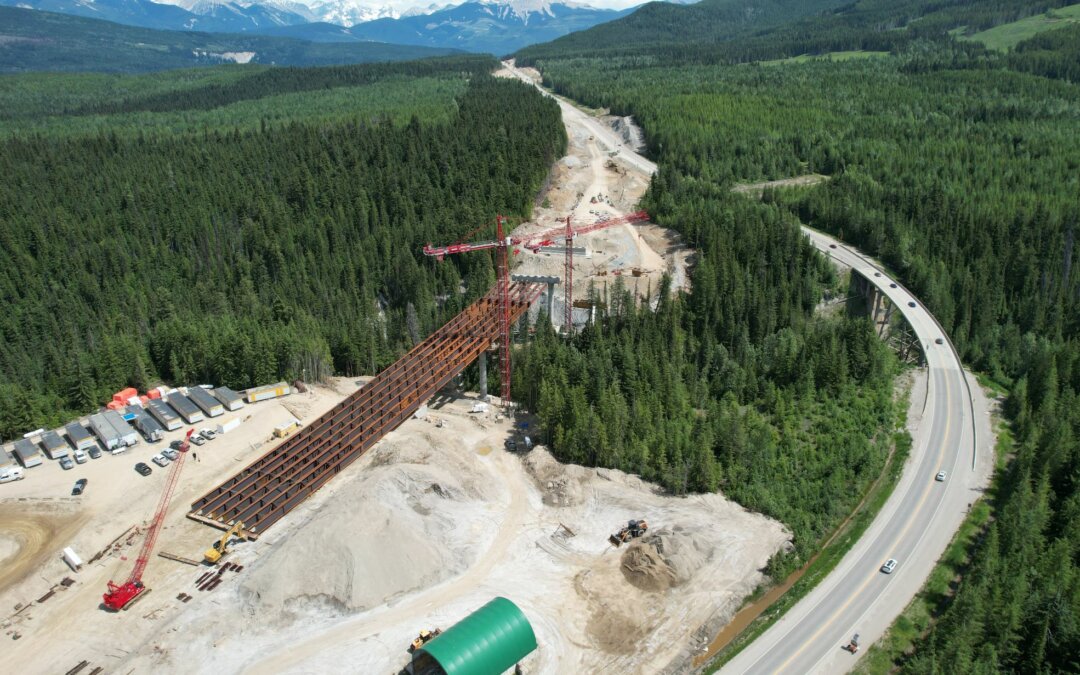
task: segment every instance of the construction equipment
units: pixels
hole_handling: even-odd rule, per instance
[[[142,576],[151,555],[170,501],[190,446],[190,438],[194,430],[187,431],[184,441],[178,449],[180,454],[171,467],[154,516],[133,570],[126,582],[119,586],[110,580],[107,585],[108,591],[103,595],[104,605],[108,610],[117,611],[128,608],[133,601],[142,597],[148,590],[142,582]]]
[[[441,628],[436,628],[432,630],[421,630],[418,635],[418,637],[413,639],[408,651],[411,653],[419,649],[436,637],[442,633]]]
[[[565,240],[565,276],[564,280],[565,304],[564,330],[568,334],[572,333],[572,274],[573,262],[572,244],[574,237],[613,226],[647,221],[650,217],[646,211],[639,211],[625,216],[603,220],[575,229],[571,227],[571,219],[567,218],[564,225],[523,238],[511,237],[503,230],[507,219],[501,215],[496,217],[496,240],[471,243],[458,243],[445,246],[434,246],[429,244],[423,248],[424,254],[441,261],[447,255],[483,250],[495,249],[496,255],[498,301],[498,312],[500,324],[500,372],[502,380],[502,396],[505,407],[510,408],[510,344],[508,248],[519,245],[535,253],[541,246],[551,245],[560,239]],[[484,225],[464,237],[469,238],[488,226]]]
[[[638,520],[629,520],[627,526],[623,527],[616,533],[609,536],[609,541],[613,546],[618,547],[634,538],[642,537],[648,529],[648,523],[643,519]]]
[[[247,540],[247,535],[243,528],[243,523],[238,521],[228,530],[223,535],[219,540],[214,542],[212,547],[206,550],[204,554],[204,559],[208,564],[215,565],[228,553],[228,547],[233,537],[237,537],[242,540]]]

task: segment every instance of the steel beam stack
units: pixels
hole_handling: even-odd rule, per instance
[[[223,529],[241,520],[252,538],[257,537],[359,457],[386,434],[395,429],[485,350],[500,334],[497,295],[493,292],[469,307],[379,374],[360,390],[192,504],[190,518]],[[510,289],[510,320],[519,319],[543,290],[542,284],[516,282]]]

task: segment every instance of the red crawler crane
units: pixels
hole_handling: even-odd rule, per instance
[[[165,487],[160,497],[157,509],[132,573],[124,584],[118,585],[110,580],[108,584],[108,592],[103,595],[105,608],[115,611],[124,609],[148,590],[142,583],[142,575],[151,555],[183,464],[190,446],[190,440],[193,430],[189,430],[183,442],[178,449],[180,454],[170,469]]]
[[[535,252],[542,246],[554,244],[558,239],[565,239],[566,260],[565,299],[566,311],[565,324],[567,333],[572,332],[572,241],[575,236],[618,225],[647,221],[649,217],[644,210],[629,215],[601,221],[575,229],[571,228],[569,216],[564,226],[536,233],[525,238],[510,237],[504,229],[506,218],[500,215],[496,217],[496,239],[471,243],[458,243],[445,246],[434,246],[429,244],[423,248],[424,254],[441,261],[447,255],[484,250],[495,249],[497,273],[498,311],[500,330],[500,364],[503,404],[508,408],[511,404],[510,384],[511,380],[510,333],[510,316],[508,251],[510,247],[520,245]],[[488,225],[479,227],[464,238],[469,238]]]

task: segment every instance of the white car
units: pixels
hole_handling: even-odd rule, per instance
[[[73,457],[76,463],[81,464],[85,463],[89,460],[87,453],[82,450],[74,450]]]
[[[881,572],[887,574],[891,574],[898,564],[897,560],[891,558],[885,562],[880,569]]]
[[[169,464],[169,460],[162,455],[159,454],[152,457],[151,461],[160,467],[164,467]]]
[[[936,474],[935,479],[936,481],[941,482],[945,481],[947,474],[945,471],[940,471]]]
[[[22,468],[18,467],[12,467],[0,472],[0,483],[14,482],[25,478],[25,476]]]

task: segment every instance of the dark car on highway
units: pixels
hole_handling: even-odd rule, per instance
[[[152,473],[152,469],[146,464],[142,462],[135,464],[135,470],[140,474],[144,476],[150,475]]]

